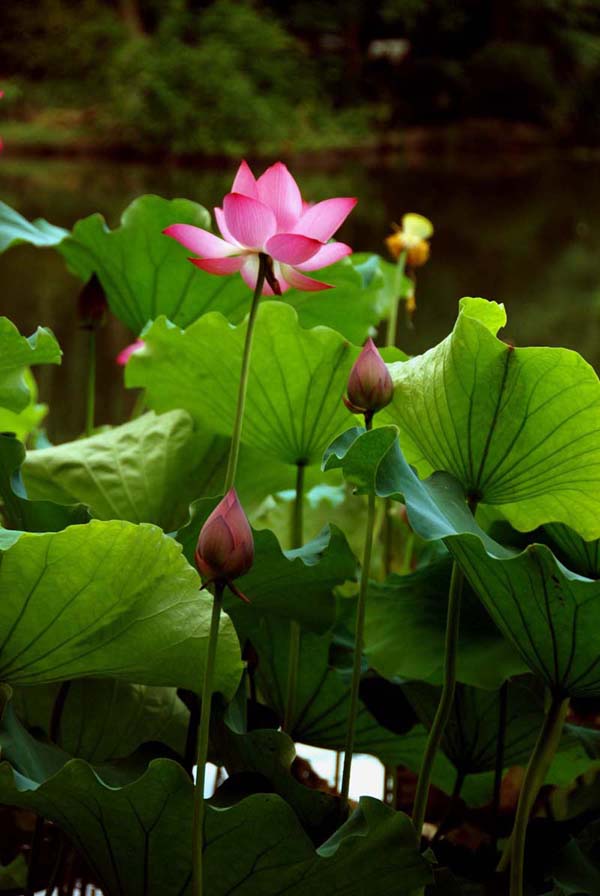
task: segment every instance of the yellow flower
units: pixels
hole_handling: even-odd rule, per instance
[[[429,240],[433,234],[433,226],[430,220],[423,216],[415,213],[408,213],[402,217],[402,227],[396,227],[395,232],[386,238],[386,244],[392,256],[397,260],[402,251],[406,251],[406,263],[409,268],[415,268],[424,265],[429,258],[430,250]]]

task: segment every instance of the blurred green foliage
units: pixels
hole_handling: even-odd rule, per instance
[[[318,0],[120,0],[22,0],[3,9],[0,48],[2,64],[4,134],[8,141],[52,144],[59,148],[93,134],[93,142],[126,151],[225,154],[346,146],[375,139],[409,124],[437,124],[481,118],[523,122],[550,129],[560,136],[595,143],[600,137],[600,4],[595,0],[501,0],[348,0],[340,5]]]

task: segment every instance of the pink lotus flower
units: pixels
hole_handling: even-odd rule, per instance
[[[255,290],[259,266],[259,253],[267,254],[273,261],[273,274],[264,285],[262,295],[272,295],[292,287],[310,291],[331,288],[328,284],[307,277],[305,273],[328,266],[351,253],[351,248],[342,242],[328,242],[356,204],[356,198],[333,198],[311,205],[303,201],[298,185],[284,164],[277,162],[256,179],[244,160],[238,169],[231,191],[224,198],[222,208],[215,208],[215,217],[223,239],[199,227],[186,224],[173,224],[164,231],[198,256],[189,260],[206,272],[223,275],[239,271],[247,285]]]
[[[198,571],[205,580],[205,586],[214,581],[230,588],[234,594],[247,602],[247,598],[233,584],[233,580],[246,574],[252,566],[254,558],[254,543],[251,529],[235,490],[232,488],[219,503],[208,517],[200,532],[195,553],[195,561]]]
[[[144,340],[138,340],[122,349],[115,359],[117,364],[125,367],[131,356],[145,345]]]

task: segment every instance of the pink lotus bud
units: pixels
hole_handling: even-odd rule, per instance
[[[252,566],[254,557],[254,549],[252,531],[236,493],[235,489],[231,489],[212,512],[201,529],[195,554],[195,560],[197,568],[203,578],[209,581],[227,585],[239,596],[245,599],[232,584],[233,580],[246,574]]]
[[[347,396],[344,400],[347,407],[354,413],[361,413],[370,418],[373,414],[387,406],[393,398],[393,383],[387,367],[372,339],[368,338],[350,373],[347,390]]]

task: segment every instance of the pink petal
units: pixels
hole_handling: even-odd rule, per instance
[[[241,276],[248,287],[254,292],[257,282],[259,263],[258,256],[254,254],[246,257],[241,269]],[[274,296],[273,290],[265,280],[261,295]],[[277,270],[274,270],[275,276],[278,276]],[[281,285],[283,290],[283,283]]]
[[[237,172],[232,185],[231,192],[239,193],[255,199],[260,199],[256,180],[248,164],[243,160],[240,165]]]
[[[298,220],[302,213],[302,199],[299,187],[285,165],[281,162],[277,162],[263,173],[257,180],[258,195],[260,200],[273,209],[277,220],[278,230],[290,230]]]
[[[308,271],[317,270],[330,265],[349,255],[352,251],[351,247],[346,244],[339,242],[333,242],[324,245],[308,261],[298,264],[298,268],[303,271]]]
[[[199,268],[209,273],[221,275],[234,273],[240,270],[244,262],[245,255],[223,258],[207,258],[203,259],[195,258],[189,258],[190,261]]]
[[[143,348],[145,344],[142,340],[137,340],[123,349],[122,349],[116,357],[116,363],[122,366],[126,365],[130,357],[139,350]]]
[[[315,204],[306,210],[294,227],[294,232],[304,234],[324,242],[330,239],[356,205],[357,199],[353,198],[332,198]]]
[[[239,251],[239,246],[233,245],[205,230],[188,224],[174,224],[166,228],[163,233],[171,237],[199,256],[212,258],[229,256]]]
[[[217,207],[214,210],[215,218],[218,227],[224,239],[234,245],[241,245],[233,237],[227,227],[223,210]]]
[[[281,233],[273,236],[268,240],[265,246],[266,251],[275,259],[288,264],[294,265],[307,261],[313,257],[323,246],[321,242],[317,240],[297,234],[287,234]]]
[[[225,196],[223,204],[225,221],[227,228],[234,238],[244,247],[261,251],[266,241],[276,232],[277,226],[274,212],[267,206],[259,201],[238,193],[230,193]]]
[[[284,280],[292,287],[302,291],[319,291],[334,288],[330,285],[307,277],[294,268],[288,265],[282,265],[281,268]]]

